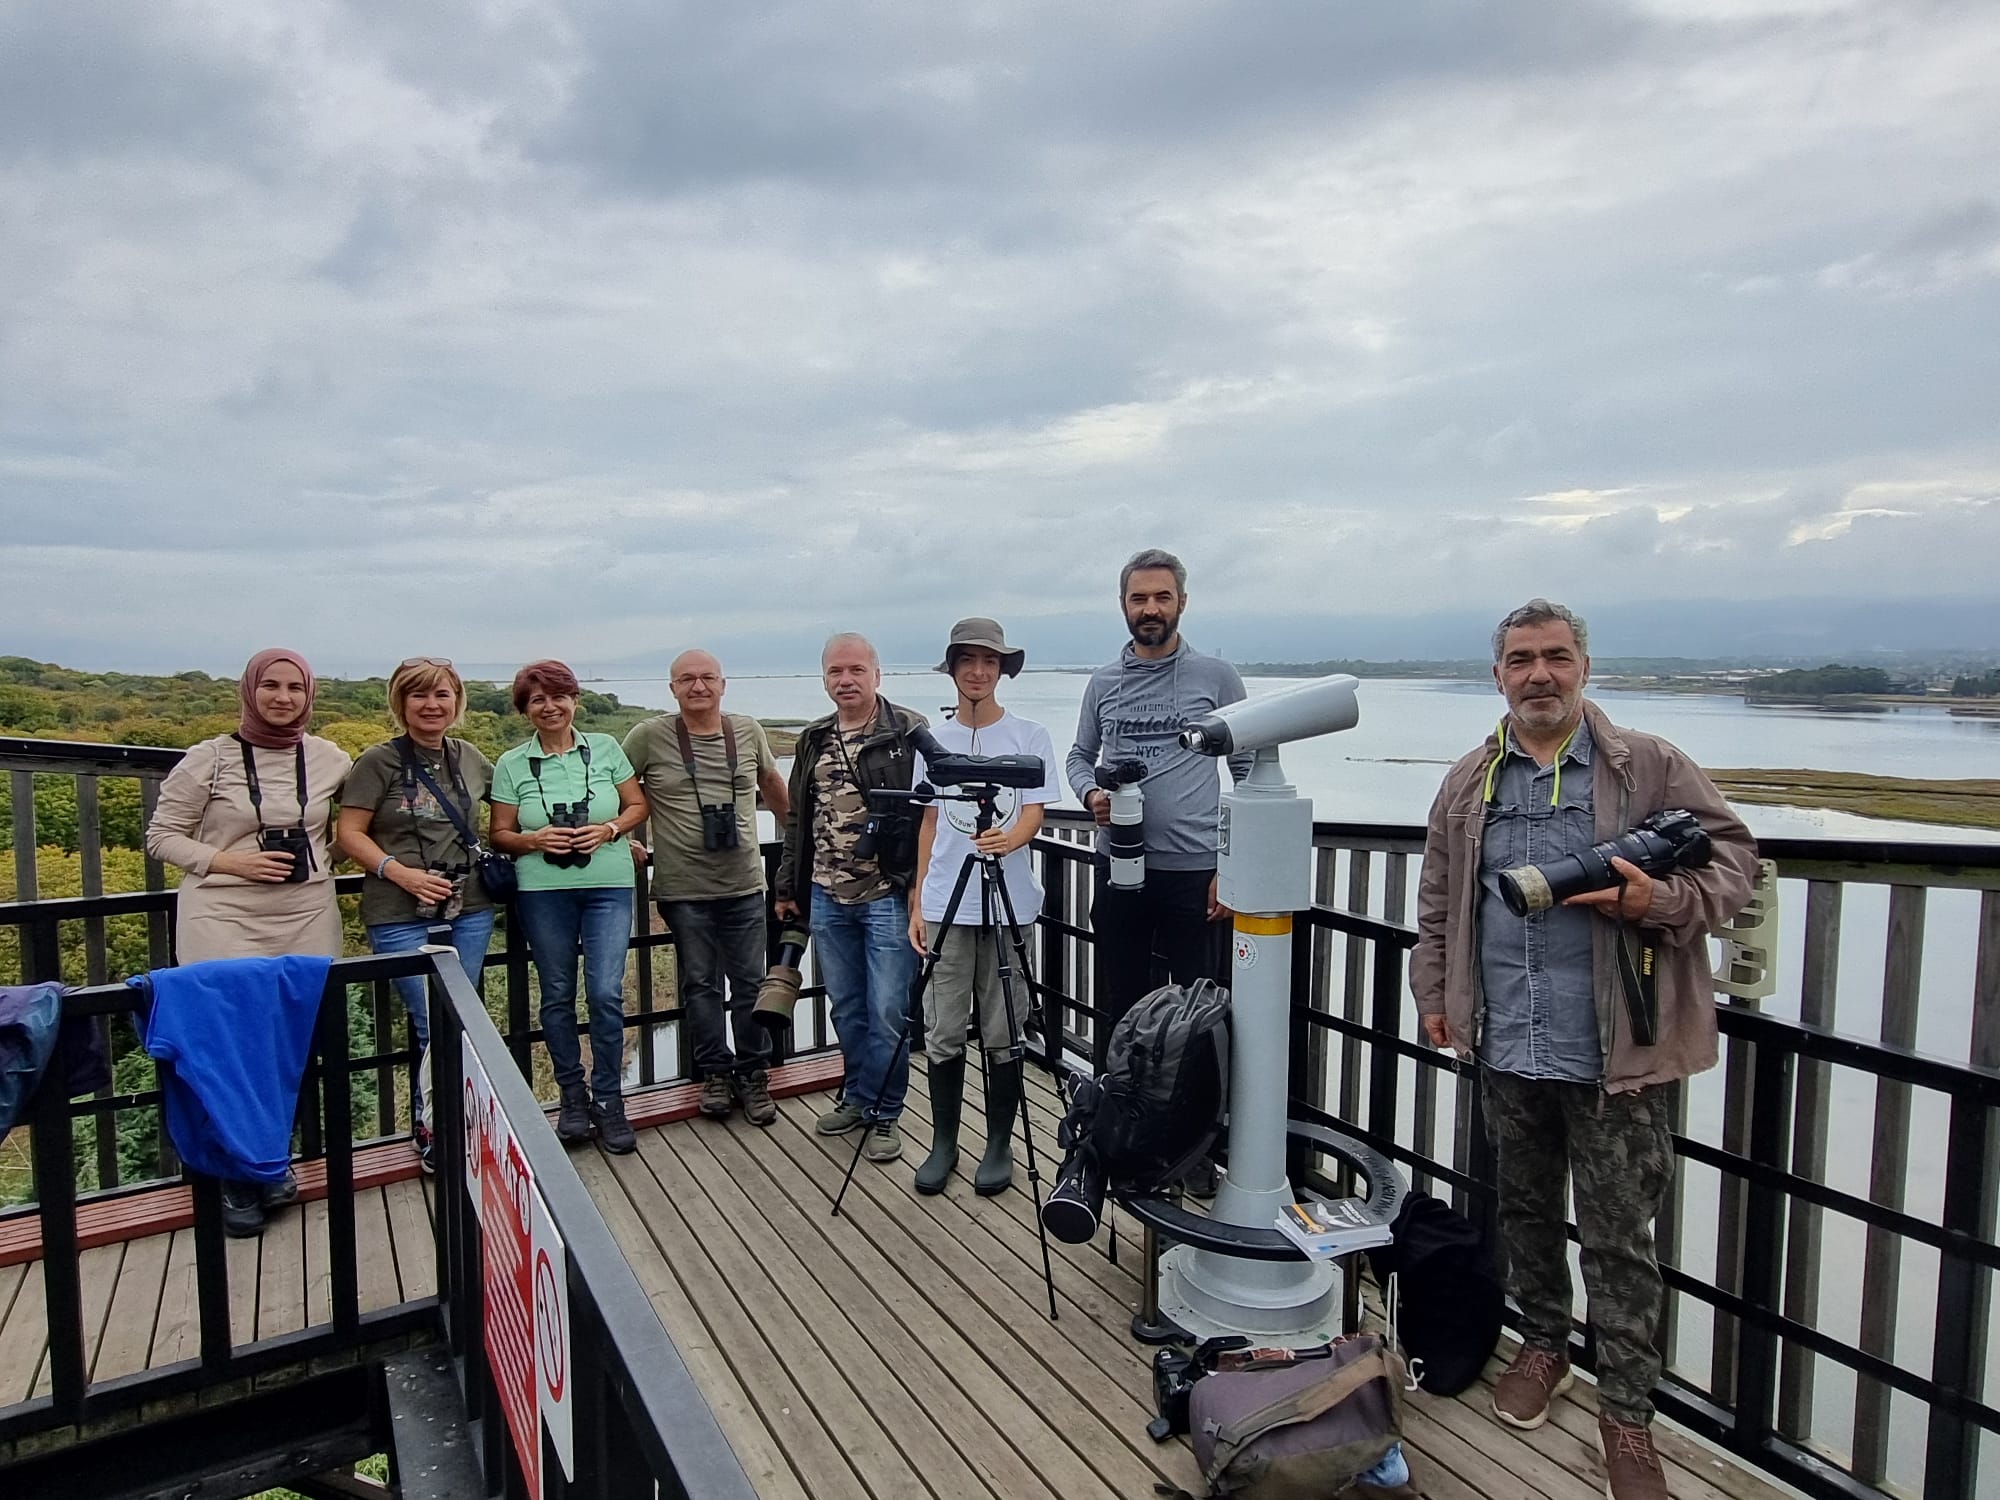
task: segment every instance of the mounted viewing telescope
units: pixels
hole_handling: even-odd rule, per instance
[[[1229,1100],[1229,1158],[1210,1216],[1225,1223],[1269,1232],[1295,1196],[1285,1171],[1294,913],[1312,905],[1313,804],[1284,779],[1277,746],[1354,727],[1358,723],[1357,678],[1337,674],[1230,705],[1184,725],[1180,737],[1185,747],[1215,757],[1254,752],[1251,772],[1222,796],[1218,844],[1218,898],[1234,912]],[[1339,1327],[1339,1277],[1331,1264],[1314,1260],[1257,1260],[1179,1245],[1159,1261],[1158,1302],[1162,1314],[1199,1339],[1240,1333],[1270,1343],[1310,1344],[1346,1330]]]

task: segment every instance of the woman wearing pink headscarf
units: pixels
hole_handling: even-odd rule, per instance
[[[195,744],[165,780],[144,840],[148,854],[185,871],[177,902],[176,952],[180,964],[220,958],[342,953],[342,930],[334,896],[328,835],[330,814],[352,762],[333,742],[306,733],[316,689],[311,669],[299,652],[268,648],[252,657],[240,679],[241,719],[237,731]]]

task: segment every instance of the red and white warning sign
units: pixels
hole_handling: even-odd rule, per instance
[[[479,1214],[483,1269],[483,1342],[505,1420],[531,1498],[542,1496],[542,1427],[547,1426],[553,1447],[567,1476],[574,1477],[570,1387],[570,1347],[565,1248],[536,1186],[525,1155],[481,1065],[468,1048],[464,1055],[464,1084],[467,1112],[467,1188]]]

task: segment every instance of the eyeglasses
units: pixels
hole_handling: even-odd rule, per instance
[[[673,686],[689,686],[697,684],[705,684],[711,686],[718,684],[722,679],[716,674],[705,673],[701,674],[684,674],[671,679]]]
[[[398,669],[421,667],[427,666],[448,669],[453,669],[453,662],[448,659],[423,656],[414,656],[400,661]]]

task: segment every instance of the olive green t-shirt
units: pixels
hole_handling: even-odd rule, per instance
[[[760,893],[766,888],[757,836],[756,797],[759,775],[777,770],[775,759],[762,726],[749,715],[727,713],[722,717],[735,734],[738,760],[733,779],[729,770],[727,746],[723,733],[688,736],[696,775],[690,779],[675,729],[681,716],[670,713],[648,719],[631,730],[624,743],[624,751],[645,791],[650,811],[649,840],[653,853],[652,895],[658,900],[683,901],[718,899]],[[739,841],[734,849],[711,851],[705,848],[700,804],[734,803]]]
[[[406,778],[397,740],[369,747],[355,762],[342,791],[342,807],[371,810],[368,835],[396,861],[422,870],[435,866],[473,866],[457,829],[436,798],[413,773]],[[493,766],[477,748],[462,740],[447,739],[442,752],[414,748],[426,771],[476,833],[480,827],[480,806],[489,788]],[[364,925],[417,921],[416,902],[406,891],[368,871],[362,888],[361,915]],[[482,910],[492,905],[475,869],[468,868],[463,901],[464,910]],[[455,769],[464,797],[450,774]]]

